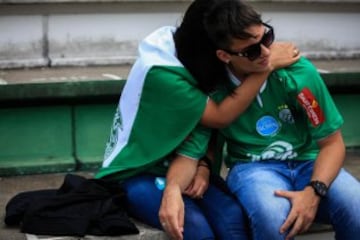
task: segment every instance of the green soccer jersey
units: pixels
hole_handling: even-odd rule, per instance
[[[238,161],[283,160],[314,160],[318,153],[319,149],[316,142],[321,139],[331,134],[341,127],[343,120],[336,107],[323,81],[314,66],[306,58],[302,58],[297,62],[289,67],[274,72],[264,84],[257,96],[245,112],[238,117],[230,126],[220,130],[226,139],[227,147],[227,155],[226,164],[230,167]],[[230,73],[231,82],[227,88],[224,88],[214,93],[213,98],[218,102],[224,99],[229,93],[233,89],[241,83]]]

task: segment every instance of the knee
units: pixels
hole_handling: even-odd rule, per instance
[[[338,184],[333,184],[331,187],[327,197],[325,201],[325,206],[328,206],[328,209],[332,222],[336,222],[341,221],[341,222],[350,223],[346,226],[360,228],[360,207],[359,209],[360,203],[360,185],[357,181],[352,184],[348,184],[346,188],[342,187],[346,185],[339,186]]]
[[[262,213],[256,213],[251,216],[249,216],[250,220],[250,224],[253,238],[256,239],[279,239],[277,240],[285,239],[287,233],[280,233],[280,229],[284,222],[285,222],[288,212],[289,211],[285,211],[268,210]]]
[[[157,189],[156,188],[154,182],[154,177],[148,176],[136,176],[124,181],[122,185],[126,194],[127,198],[129,201],[142,199],[142,198],[146,199],[150,198],[147,196],[153,196]]]
[[[279,224],[281,225],[285,220],[291,208],[289,201],[287,199],[273,196],[275,197],[273,197],[256,201],[256,203],[247,208],[247,213],[250,218],[251,219],[255,219],[258,221],[262,222],[266,222],[269,224]],[[246,205],[244,205],[245,207],[246,209]]]
[[[248,216],[250,220],[250,225],[255,239],[285,239],[285,234],[280,234],[280,227],[282,226],[286,219],[290,210],[290,206],[289,202],[285,199],[280,199],[273,201],[264,201],[260,203],[252,209],[248,210]]]
[[[202,219],[198,220],[190,220],[192,221],[187,220],[185,223],[184,228],[184,239],[204,239],[208,240],[215,239],[214,233],[213,232],[209,224],[206,220]]]
[[[185,209],[184,234],[184,239],[215,239],[215,237],[211,227],[204,215],[197,211],[189,211],[189,209]]]

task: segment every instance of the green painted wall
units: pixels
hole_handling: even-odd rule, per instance
[[[70,171],[75,169],[75,163],[72,156],[72,139],[71,112],[69,107],[65,106],[54,106],[50,107],[38,107],[10,108],[0,109],[0,175],[7,175],[7,173],[16,174],[36,173],[52,171]]]
[[[336,104],[344,119],[344,124],[342,130],[343,135],[345,143],[347,147],[360,147],[360,105],[359,107],[360,101],[360,94],[334,94],[333,97]]]
[[[112,120],[120,93],[125,81],[93,81],[81,83],[69,83],[10,85],[0,86],[0,176],[72,171],[79,170],[95,170],[100,166],[102,159],[106,142],[109,136]],[[360,147],[360,106],[360,73],[344,74],[328,74],[325,79],[337,105],[345,120],[343,128],[343,134],[347,147],[356,148]]]
[[[82,168],[89,169],[97,169],[102,161],[106,142],[109,136],[113,117],[116,108],[116,104],[93,104],[91,105],[83,105],[75,106],[74,111],[74,123],[75,143],[74,148],[76,149],[75,156],[81,165]]]

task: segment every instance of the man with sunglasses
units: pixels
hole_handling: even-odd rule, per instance
[[[272,72],[247,110],[229,126],[218,130],[227,142],[225,163],[230,169],[227,178],[228,187],[245,209],[250,222],[252,238],[256,240],[263,239],[292,239],[298,234],[306,231],[313,222],[332,224],[336,239],[347,240],[360,239],[360,182],[342,168],[345,154],[345,147],[340,129],[343,123],[343,119],[336,107],[324,83],[316,69],[308,60],[302,57],[299,61],[288,67]],[[227,86],[220,87],[213,93],[212,98],[220,102],[227,96],[234,94],[234,89],[240,85],[249,74],[265,71],[269,68],[270,47],[274,40],[274,31],[272,27],[261,20],[261,15],[240,0],[223,0],[214,5],[206,15],[204,22],[207,34],[217,49],[214,55],[224,64],[219,68],[225,68],[224,79],[228,79]],[[203,134],[202,142],[191,139],[185,143],[197,145],[207,144],[209,134]],[[205,58],[204,67],[195,69],[188,66],[189,72],[203,71],[207,69]]]

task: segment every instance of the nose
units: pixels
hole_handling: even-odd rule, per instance
[[[270,49],[264,45],[262,43],[261,45],[261,56],[264,57],[268,57],[270,54]]]

